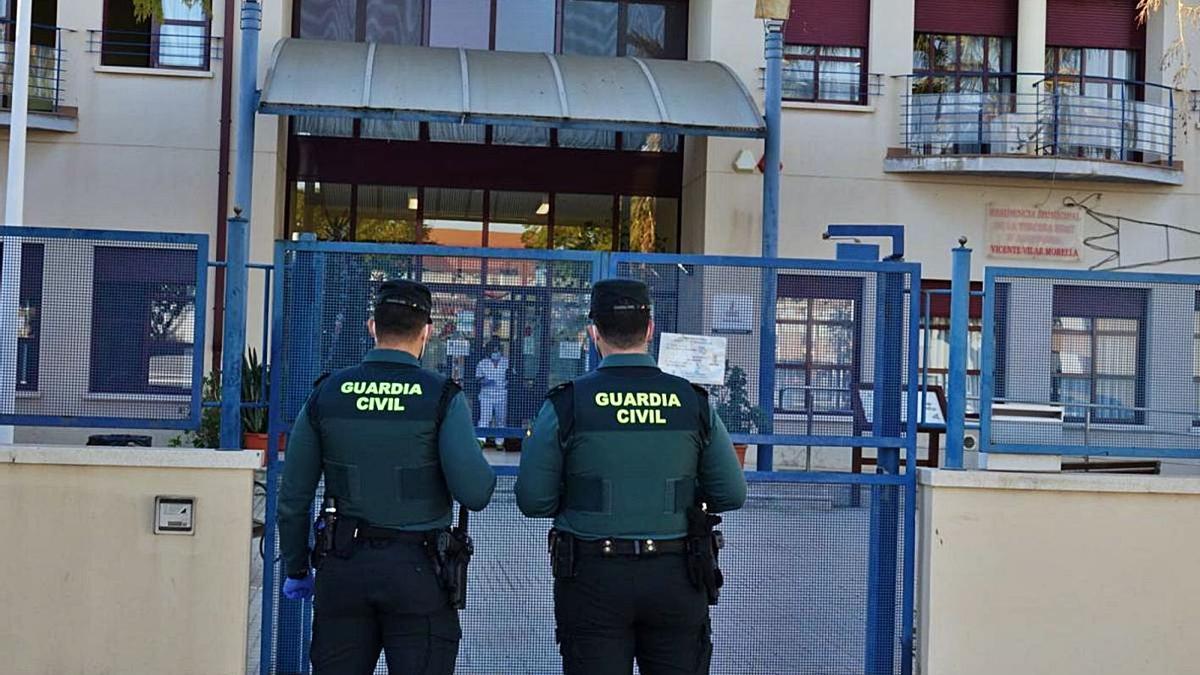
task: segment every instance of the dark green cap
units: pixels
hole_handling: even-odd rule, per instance
[[[630,279],[613,278],[600,281],[593,285],[589,318],[593,318],[599,314],[614,314],[620,312],[638,312],[649,313],[651,309],[651,301],[648,287],[642,282]]]
[[[401,279],[385,281],[379,288],[376,298],[376,306],[384,304],[391,304],[405,306],[415,309],[429,316],[432,311],[432,299],[430,290],[422,283]]]

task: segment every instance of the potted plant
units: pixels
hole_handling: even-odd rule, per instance
[[[244,405],[241,411],[243,449],[264,451],[263,462],[265,467],[269,419],[269,410],[264,404],[270,399],[264,384],[269,376],[269,369],[261,363],[255,350],[251,349],[242,359],[242,404],[253,404],[249,407]],[[202,410],[199,430],[188,431],[170,440],[169,445],[175,447],[190,446],[200,448],[220,448],[220,408],[215,405],[205,405]],[[202,399],[207,404],[219,403],[222,394],[219,370],[205,377],[202,388]],[[281,452],[286,442],[286,435],[281,434],[279,447]]]
[[[766,419],[762,410],[751,403],[748,394],[748,380],[744,370],[737,366],[732,366],[727,369],[725,384],[718,388],[715,406],[716,411],[730,433],[740,433],[753,434],[765,426]],[[746,444],[734,444],[740,464],[745,465]]]

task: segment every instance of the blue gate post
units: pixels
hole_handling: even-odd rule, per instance
[[[898,529],[900,525],[899,490],[898,486],[872,486],[871,491],[870,534],[868,569],[867,629],[865,643],[865,672],[869,675],[890,675],[893,671],[893,661],[896,644],[896,606]],[[904,327],[904,274],[881,272],[876,275],[876,300],[873,401],[872,427],[875,437],[899,438],[902,434],[901,398],[902,374]],[[878,449],[877,473],[900,475],[899,447],[882,448]]]
[[[765,90],[764,115],[766,126],[763,166],[763,223],[761,256],[766,259],[778,258],[778,238],[780,203],[782,112],[783,21],[767,19],[765,23]],[[767,428],[757,429],[757,433],[773,433],[775,383],[774,379],[776,347],[775,325],[776,319],[777,271],[774,267],[763,268],[759,361],[759,383],[758,404]],[[756,468],[760,471],[773,471],[773,446],[769,444],[758,444]]]
[[[258,43],[262,15],[261,6],[257,0],[245,0],[241,12],[242,49],[239,78],[238,129],[235,180],[235,216],[227,221],[227,239],[225,313],[223,342],[220,442],[221,449],[238,449],[242,446],[241,411],[241,372],[245,341],[248,275],[247,267],[249,251],[249,220],[251,213],[254,132],[256,118]]]
[[[945,465],[947,469],[962,469],[967,391],[967,364],[970,286],[972,249],[966,248],[967,238],[959,239],[960,246],[952,251],[953,261],[952,268],[949,370],[947,386],[947,443]]]
[[[277,502],[280,466],[278,460],[280,434],[288,428],[282,417],[283,387],[283,320],[286,315],[284,287],[285,278],[283,243],[276,243],[274,258],[275,284],[272,289],[269,373],[268,442],[263,543],[263,595],[260,619],[260,675],[268,675],[273,672],[276,594],[276,566],[274,559],[277,536],[276,528]]]
[[[282,412],[299,410],[301,403],[324,368],[321,336],[322,322],[321,308],[325,307],[325,253],[314,252],[296,255],[290,261],[283,257],[285,268],[278,282],[282,287],[286,280],[286,294],[279,294],[283,315],[279,321],[281,334],[287,334],[287,356],[285,379],[281,378],[288,397],[281,400]],[[311,602],[288,600],[277,587],[273,592],[279,608],[274,637],[276,674],[296,675],[308,672],[307,646],[310,634]],[[316,236],[311,233],[301,233],[297,239],[303,244],[316,243]]]

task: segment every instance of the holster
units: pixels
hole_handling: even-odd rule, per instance
[[[548,547],[550,555],[552,574],[555,579],[568,579],[574,577],[576,573],[576,541],[574,535],[567,532],[551,529],[548,538]]]
[[[447,592],[452,607],[463,610],[466,606],[468,567],[474,552],[473,541],[464,528],[456,527],[429,531],[426,536],[425,546],[432,562],[440,585]]]
[[[339,516],[335,498],[326,496],[322,503],[322,508],[313,526],[314,536],[314,544],[310,556],[310,564],[312,568],[319,569],[324,559],[330,555],[348,559],[353,554],[354,540],[358,525],[358,520]]]
[[[722,522],[721,517],[710,514],[700,507],[692,506],[687,509],[687,567],[689,578],[693,585],[706,592],[709,606],[718,604],[720,589],[723,585],[723,574],[719,566],[719,551],[725,545],[722,532],[714,528]]]

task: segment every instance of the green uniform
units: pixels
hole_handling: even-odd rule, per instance
[[[687,535],[686,509],[701,495],[711,513],[739,508],[747,498],[745,478],[724,425],[710,409],[706,394],[682,379],[662,373],[647,354],[606,356],[597,370],[551,392],[523,445],[516,495],[520,510],[529,517],[553,517],[555,529],[577,537],[574,571],[556,576],[554,589],[557,635],[566,675],[628,675],[635,659],[642,674],[708,673],[712,648],[706,591],[689,580],[685,555],[677,542]]]
[[[312,520],[311,505],[320,476],[325,475],[326,493],[337,498],[339,512],[379,527],[421,532],[450,525],[452,518],[452,497],[473,511],[486,507],[496,483],[494,471],[483,456],[474,435],[469,406],[461,392],[452,396],[439,429],[435,427],[438,403],[447,378],[419,367],[419,361],[409,353],[374,348],[359,365],[326,377],[301,411],[289,439],[279,500],[280,548],[288,573],[302,572],[308,566],[308,535]]]
[[[661,373],[649,355],[613,355],[603,359],[597,371],[552,394],[535,419],[530,436],[523,442],[519,477],[515,488],[519,509],[529,517],[555,517],[554,528],[585,538],[667,539],[684,537],[686,530],[685,512],[699,489],[712,514],[741,507],[746,497],[746,481],[723,423],[716,414],[703,415],[700,406],[708,405],[685,380]],[[571,429],[562,429],[553,396],[570,396],[573,409]],[[707,418],[709,429],[701,428]]]
[[[323,474],[326,494],[335,497],[340,518],[357,519],[369,525],[349,556],[329,555],[322,562],[315,580],[315,613],[311,654],[315,675],[372,673],[382,648],[392,672],[453,673],[461,632],[458,615],[435,577],[424,542],[425,533],[451,524],[453,498],[471,510],[482,510],[491,498],[496,478],[475,440],[469,407],[457,386],[438,373],[422,369],[414,356],[398,350],[373,349],[359,365],[335,373],[319,384],[302,410],[290,435],[278,508],[281,553],[288,576],[302,576],[309,570],[308,539],[314,490]]]

